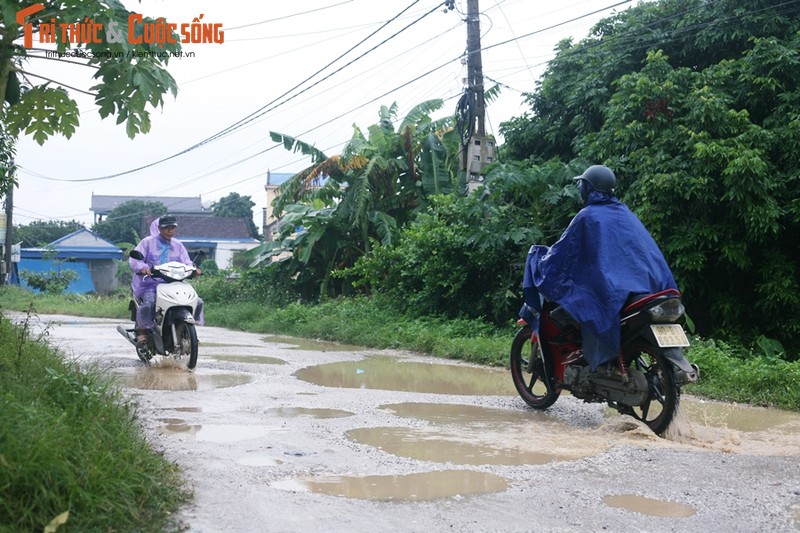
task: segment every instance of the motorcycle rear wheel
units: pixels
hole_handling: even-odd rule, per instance
[[[680,399],[680,387],[674,366],[666,359],[658,348],[647,342],[639,342],[626,349],[625,359],[630,361],[629,366],[643,372],[647,379],[649,387],[649,396],[643,405],[630,407],[624,412],[644,423],[657,435],[663,434],[673,420],[678,411]]]
[[[532,408],[543,410],[553,405],[560,395],[560,391],[556,389],[552,381],[545,375],[544,364],[542,360],[538,345],[531,342],[532,331],[530,327],[524,327],[517,332],[513,341],[510,353],[510,367],[513,381],[516,389],[521,398]],[[533,358],[533,364],[529,364]]]
[[[176,358],[182,359],[186,358],[186,367],[191,370],[196,366],[198,354],[198,340],[195,325],[184,322],[179,322],[175,324],[175,328],[178,344],[175,348],[174,354]]]

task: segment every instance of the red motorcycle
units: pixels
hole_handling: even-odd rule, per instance
[[[699,379],[699,369],[685,358],[683,349],[690,344],[683,329],[684,313],[680,291],[670,289],[656,293],[631,296],[621,314],[621,349],[616,361],[592,371],[583,357],[580,325],[557,303],[544,301],[537,334],[522,318],[518,322],[522,327],[515,336],[510,353],[511,374],[518,393],[529,406],[543,410],[554,404],[562,390],[568,390],[575,397],[588,402],[605,403],[619,412],[642,421],[656,434],[663,435],[675,416],[679,405],[681,386]]]

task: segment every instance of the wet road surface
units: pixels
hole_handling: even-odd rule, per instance
[[[105,368],[140,405],[140,417],[152,444],[181,466],[195,493],[195,501],[179,517],[189,531],[557,531],[800,531],[800,414],[684,398],[680,417],[665,440],[634,420],[564,395],[546,412],[531,411],[516,395],[508,372],[409,354],[238,332],[212,327],[199,328],[200,358],[192,373],[169,359],[145,367],[115,328],[119,321],[58,316],[39,316],[49,329],[49,340],[67,356]]]

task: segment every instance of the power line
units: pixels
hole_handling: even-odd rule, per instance
[[[268,109],[270,105],[274,104],[341,59],[396,19],[421,0],[414,0],[412,3],[395,16],[365,38],[332,61],[283,94],[249,115],[217,133],[181,151],[151,163],[125,171],[109,175],[93,178],[65,180],[52,179],[56,181],[67,181],[75,183],[103,181],[134,173],[178,157],[214,141],[242,127],[256,118],[284,104],[334,75],[376,49],[412,26],[436,10],[438,6],[380,43],[338,69],[332,73],[296,94]]]
[[[292,14],[263,21],[248,24],[230,28],[226,28],[226,31],[238,30],[241,29],[288,19],[299,16],[313,13],[336,7],[352,2],[354,0],[346,0],[332,5]]]

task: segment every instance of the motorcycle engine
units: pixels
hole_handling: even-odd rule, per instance
[[[648,382],[644,373],[636,369],[628,369],[627,375],[621,375],[615,370],[602,368],[592,373],[587,366],[570,365],[565,368],[564,383],[574,396],[587,402],[613,402],[633,406],[640,406],[647,400],[649,392]]]
[[[604,401],[604,398],[597,396],[594,392],[594,388],[589,379],[590,371],[588,367],[577,365],[569,365],[565,368],[564,375],[564,384],[576,398],[582,399],[588,402],[595,402]]]

